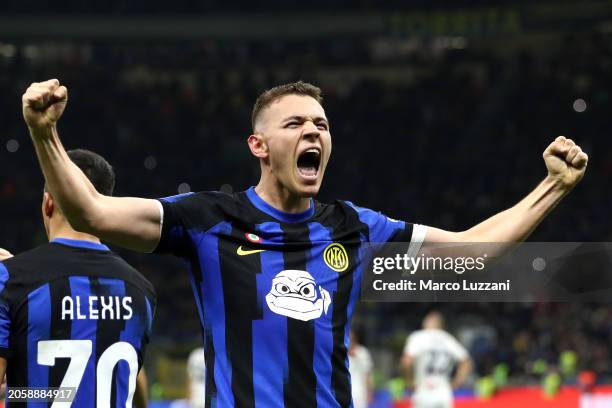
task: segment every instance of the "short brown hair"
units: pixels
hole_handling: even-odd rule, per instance
[[[74,149],[66,152],[71,161],[82,171],[99,193],[108,196],[112,196],[114,191],[115,183],[115,173],[113,167],[108,163],[104,157],[92,151],[84,149]],[[44,190],[48,192],[47,183],[45,182]]]
[[[90,181],[99,193],[109,196],[113,195],[115,184],[115,174],[112,166],[100,155],[87,149],[74,149],[67,151],[67,154],[73,163],[79,167]]]
[[[321,88],[314,85],[301,81],[297,82],[280,85],[267,90],[258,96],[253,108],[251,118],[253,131],[255,128],[255,124],[258,117],[264,109],[283,96],[293,94],[298,95],[309,96],[315,99],[320,105],[323,101]]]

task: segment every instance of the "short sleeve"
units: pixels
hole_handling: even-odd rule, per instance
[[[415,337],[414,335],[410,335],[406,340],[404,348],[403,353],[414,357],[416,354],[416,344]]]
[[[350,202],[347,202],[358,214],[360,221],[367,225],[369,230],[369,243],[403,242],[410,243],[418,246],[419,248],[425,237],[426,227],[419,224],[414,224],[391,218],[379,212],[370,209],[359,207]]]
[[[468,358],[468,353],[465,347],[457,340],[453,337],[449,335],[448,344],[448,348],[450,352],[457,361],[462,361]]]
[[[6,297],[5,288],[9,277],[8,270],[4,264],[0,262],[0,357],[4,357],[6,358],[10,356],[10,334],[11,324],[9,304]]]
[[[161,204],[162,208],[161,221],[161,233],[160,240],[157,247],[154,252],[157,253],[168,253],[180,256],[185,256],[189,245],[188,226],[186,222],[189,209],[189,199],[195,195],[192,193],[189,193],[162,198],[158,200]]]
[[[233,196],[220,192],[211,191],[207,192],[189,193],[158,199],[161,205],[161,234],[159,243],[154,252],[159,253],[169,253],[181,257],[189,259],[193,254],[194,245],[197,240],[196,235],[205,233],[211,228],[224,220],[226,210],[235,204]]]

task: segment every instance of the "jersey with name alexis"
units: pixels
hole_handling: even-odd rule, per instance
[[[149,338],[156,301],[156,296],[152,285],[137,271],[102,244],[61,238],[0,263],[0,356],[7,358],[7,375],[8,389],[16,388],[47,389],[61,386],[76,388],[73,403],[61,406],[131,408],[138,374]],[[48,402],[10,402],[8,406],[47,407]]]
[[[309,210],[296,214],[284,213],[267,204],[252,189],[234,194],[207,192],[169,197],[161,200],[163,214],[162,235],[156,252],[171,253],[186,258],[191,264],[191,281],[203,329],[206,364],[206,407],[347,407],[351,405],[350,382],[347,355],[350,319],[360,290],[361,275],[365,258],[363,247],[366,242],[412,241],[414,225],[390,219],[373,211],[359,208],[348,202],[339,201],[329,205],[312,201]]]

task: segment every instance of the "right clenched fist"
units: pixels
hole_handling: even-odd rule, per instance
[[[2,248],[0,248],[0,261],[3,261],[7,259],[12,257],[13,255],[8,251]]]
[[[52,79],[44,82],[32,83],[22,97],[22,108],[24,118],[29,129],[32,131],[45,129],[54,126],[62,114],[66,105],[68,97],[67,88],[61,85],[57,79]]]

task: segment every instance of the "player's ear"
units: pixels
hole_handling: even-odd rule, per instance
[[[252,154],[256,157],[263,159],[267,158],[269,154],[268,147],[263,138],[261,134],[256,133],[249,136],[247,140],[250,149]]]
[[[53,198],[48,192],[44,192],[43,205],[43,209],[45,216],[50,217],[51,217],[54,211],[54,202]]]

